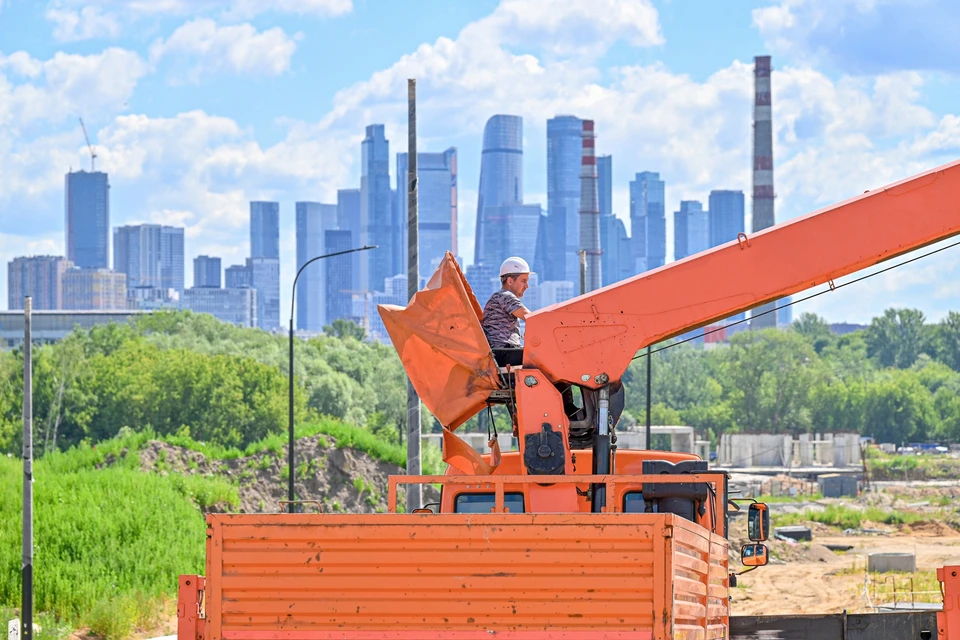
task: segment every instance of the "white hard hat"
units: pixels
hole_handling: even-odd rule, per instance
[[[502,277],[507,275],[529,273],[531,272],[529,265],[523,258],[517,257],[508,257],[502,264],[500,268],[500,276]]]

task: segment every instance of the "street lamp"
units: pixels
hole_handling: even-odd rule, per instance
[[[293,363],[294,349],[294,311],[296,284],[301,274],[307,266],[316,261],[323,259],[377,248],[377,245],[368,246],[361,247],[314,257],[303,264],[298,271],[293,281],[291,303],[291,310],[289,328],[289,374],[288,385],[289,389],[288,434],[289,441],[288,446],[288,510],[290,514],[295,512],[294,502],[295,498],[294,487],[294,407],[294,367]]]

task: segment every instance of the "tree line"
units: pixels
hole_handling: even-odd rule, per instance
[[[856,432],[883,442],[901,443],[927,440],[960,441],[960,313],[950,312],[940,323],[927,323],[922,312],[915,309],[888,309],[862,330],[843,335],[833,335],[827,322],[814,314],[804,313],[786,330],[745,331],[732,336],[727,346],[706,350],[680,343],[653,355],[652,370],[653,424],[691,424],[714,437],[724,432],[802,433],[807,432]],[[645,417],[646,363],[641,359],[633,361],[625,378],[628,420]]]
[[[714,439],[724,432],[802,433],[852,431],[894,443],[925,440],[960,441],[960,313],[952,312],[939,323],[927,323],[921,311],[890,308],[863,330],[838,337],[821,317],[803,313],[788,330],[743,331],[731,337],[729,344],[712,349],[669,343],[652,356],[653,424],[688,424]],[[185,312],[162,312],[139,317],[128,324],[113,324],[75,331],[61,342],[34,348],[34,439],[38,453],[111,438],[122,428],[152,428],[158,435],[183,434],[202,442],[241,448],[272,433],[285,433],[287,416],[287,338],[224,324],[210,316]],[[327,415],[364,427],[385,440],[396,441],[402,431],[406,407],[405,378],[393,347],[365,341],[362,328],[341,319],[325,329],[325,335],[295,342],[295,401],[298,423]],[[22,351],[0,352],[0,453],[20,453],[22,431]],[[645,417],[646,362],[641,357],[632,363],[624,378],[627,395],[623,426]],[[425,413],[425,430],[438,430],[440,426]],[[463,429],[479,428],[475,417]]]

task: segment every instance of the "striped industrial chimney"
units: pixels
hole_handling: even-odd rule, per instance
[[[602,280],[601,271],[600,219],[595,141],[594,120],[582,120],[582,146],[580,212],[580,249],[586,253],[586,285],[584,293],[600,288]]]
[[[771,60],[770,56],[755,56],[755,98],[754,107],[752,232],[757,232],[775,224],[774,208],[773,155],[772,143]],[[777,312],[770,312],[774,307],[775,303],[769,303],[751,311],[750,329],[776,328],[777,324]]]

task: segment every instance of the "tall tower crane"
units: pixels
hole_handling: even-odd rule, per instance
[[[82,118],[79,118],[82,130],[91,155],[91,172],[95,172],[95,160],[97,156],[93,147],[90,141],[84,124]]]

